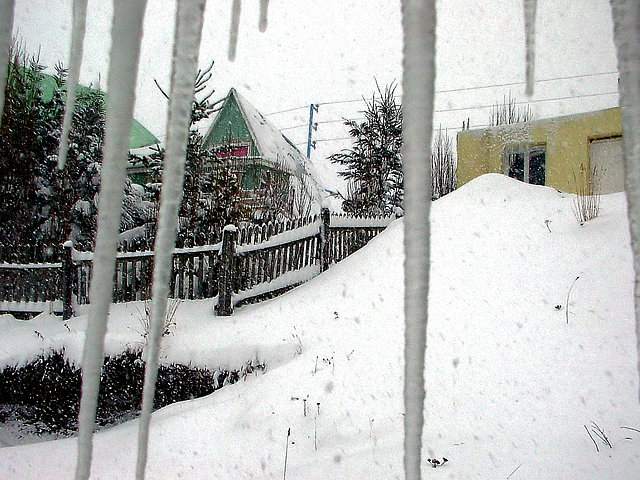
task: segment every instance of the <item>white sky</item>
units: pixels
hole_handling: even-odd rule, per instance
[[[266,33],[258,32],[258,0],[244,0],[243,5],[236,62],[228,62],[227,56],[231,1],[208,1],[200,56],[202,66],[215,59],[211,86],[216,88],[215,98],[222,97],[232,85],[264,114],[297,107],[307,107],[269,117],[305,153],[307,129],[307,124],[309,104],[370,97],[375,88],[375,77],[382,86],[394,80],[401,82],[401,48],[400,1],[372,0],[270,0],[269,23]],[[439,0],[438,5],[437,90],[469,89],[437,95],[435,125],[451,128],[460,127],[463,119],[471,118],[471,127],[487,124],[489,108],[475,109],[470,107],[491,104],[511,91],[518,100],[525,100],[523,85],[480,89],[474,87],[524,81],[524,44],[522,0]],[[608,0],[538,0],[536,78],[541,79],[616,71],[616,64]],[[149,0],[147,10],[137,93],[136,117],[160,139],[164,138],[166,103],[152,82],[155,77],[164,87],[169,84],[170,61],[175,2],[170,0]],[[50,1],[16,0],[15,30],[31,52],[41,48],[41,61],[51,68],[59,60],[67,65],[71,18],[71,0]],[[531,106],[537,118],[609,107],[617,104],[617,95],[596,95],[616,91],[616,74],[539,83]],[[81,82],[87,84],[101,78],[101,87],[106,88],[110,34],[111,1],[93,0],[89,2],[89,15]],[[322,122],[358,117],[363,103],[322,104],[315,120]],[[320,140],[347,137],[347,132],[340,122],[320,123],[316,138]],[[322,158],[348,146],[348,141],[320,141],[312,157],[322,165]],[[547,101],[554,97],[596,96]]]

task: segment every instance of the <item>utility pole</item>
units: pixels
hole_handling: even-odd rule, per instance
[[[308,133],[307,152],[307,158],[310,158],[311,148],[316,148],[316,142],[312,140],[312,134],[315,129],[317,132],[318,124],[313,122],[314,111],[318,113],[319,104],[310,104],[309,125]]]

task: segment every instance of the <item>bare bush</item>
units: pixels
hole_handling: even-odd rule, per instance
[[[431,155],[432,177],[432,199],[437,199],[451,192],[457,188],[456,167],[456,162],[453,149],[453,141],[441,127],[438,131],[433,143]]]
[[[168,302],[162,332],[162,338],[173,333],[172,330],[176,326],[175,317],[176,312],[181,302],[180,298],[170,298]],[[150,331],[151,311],[151,300],[144,301],[144,311],[142,312],[138,310],[138,319],[141,329],[139,333],[143,338],[146,343]]]
[[[308,173],[292,173],[283,160],[279,156],[273,168],[265,168],[260,171],[259,184],[255,191],[257,203],[261,212],[260,220],[265,222],[281,220],[285,218],[299,218],[309,216],[312,210],[313,198],[311,182]]]
[[[490,115],[489,122],[490,126],[506,125],[531,121],[534,117],[529,105],[521,105],[520,107],[515,99],[510,92],[508,97],[504,96],[502,103],[496,102],[492,108]]]
[[[573,175],[576,194],[573,198],[573,210],[575,218],[581,225],[587,221],[595,218],[599,215],[601,195],[601,183],[604,172],[604,168],[596,166],[588,169],[584,163],[580,165],[578,174],[574,173]]]

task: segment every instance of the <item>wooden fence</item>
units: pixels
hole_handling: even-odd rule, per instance
[[[331,214],[324,208],[321,215],[260,226],[226,227],[222,233],[222,240],[216,244],[174,250],[170,294],[172,298],[189,299],[217,298],[217,315],[230,315],[235,305],[252,302],[277,295],[307,281],[354,252],[383,230],[394,219],[390,217],[365,218]],[[62,312],[65,319],[71,317],[78,306],[90,303],[89,293],[92,269],[93,253],[76,251],[67,241],[61,263],[12,265],[0,263],[0,312],[36,312],[51,309]],[[150,299],[153,265],[153,251],[122,251],[117,253],[113,295],[114,302],[125,302]]]

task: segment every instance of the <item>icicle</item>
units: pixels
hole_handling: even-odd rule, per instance
[[[430,153],[432,132],[435,74],[435,27],[436,21],[435,0],[404,0],[402,4],[402,18],[404,43],[403,64],[403,155],[405,199],[404,232],[405,264],[405,366],[404,400],[405,410],[404,466],[406,479],[420,480],[424,398],[425,400],[424,371],[426,340],[429,273],[430,232],[429,217],[431,198],[430,188],[423,187],[431,184]]]
[[[83,45],[85,33],[87,6],[88,0],[74,0],[73,7],[73,22],[70,51],[69,70],[67,80],[67,97],[58,157],[58,167],[61,171],[65,167],[68,149],[68,142],[73,116],[76,93],[83,53]]]
[[[528,97],[533,96],[534,88],[535,52],[535,25],[537,4],[537,0],[523,0],[524,4],[525,37],[526,59],[526,88],[525,92]]]
[[[172,266],[172,259],[178,221],[178,210],[181,203],[185,161],[194,91],[194,81],[198,66],[198,57],[206,0],[179,0],[177,7],[172,66],[172,74],[163,175],[157,236],[154,248],[155,253],[151,311],[151,327],[146,354],[146,368],[138,443],[138,458],[136,470],[136,480],[144,480],[147,460],[149,430],[157,377],[159,353],[165,318]]]
[[[241,0],[233,0],[232,10],[232,14],[230,30],[229,35],[229,42],[228,57],[229,61],[235,61],[237,45],[239,24],[241,11]]]
[[[260,6],[259,29],[260,32],[265,32],[267,28],[268,20],[268,12],[269,0],[260,0]]]
[[[90,295],[91,302],[82,361],[83,374],[81,403],[79,416],[78,453],[76,472],[76,480],[85,480],[89,478],[91,466],[93,433],[108,313],[111,302],[117,245],[129,142],[133,114],[143,20],[147,0],[114,0],[114,13],[111,36],[112,42],[110,57],[103,165],[99,200],[98,223]]]
[[[625,163],[625,188],[628,206],[628,212],[635,273],[635,289],[634,293],[635,309],[635,324],[637,347],[637,368],[640,376],[640,5],[637,0],[611,0],[614,29],[614,39],[617,51],[619,79],[619,87],[620,105],[623,123],[623,143]]]
[[[11,48],[14,14],[14,8],[15,4],[14,0],[4,0],[0,2],[0,90],[0,124],[1,122],[5,97],[5,88],[7,79],[8,69],[9,55]]]

